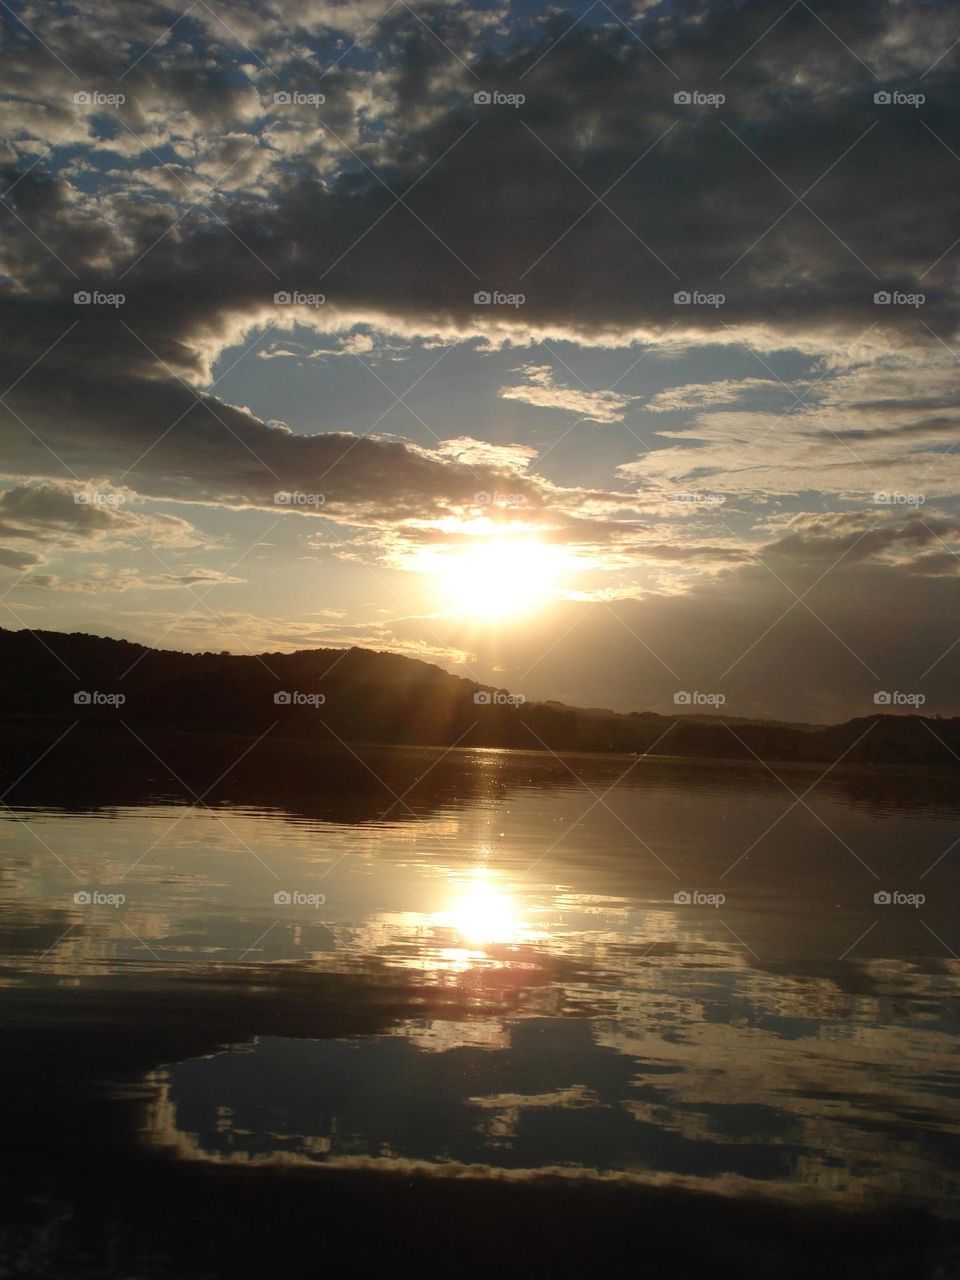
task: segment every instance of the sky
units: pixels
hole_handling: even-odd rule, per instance
[[[129,0],[3,5],[0,238],[0,626],[113,635],[160,648],[244,653],[358,645],[404,653],[529,697],[629,710],[692,711],[817,723],[888,710],[960,713],[959,385],[960,11],[946,3],[829,0],[538,4],[285,1],[156,5]]]

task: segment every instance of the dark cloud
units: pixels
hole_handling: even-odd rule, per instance
[[[74,471],[78,476],[111,474],[144,495],[235,506],[252,505],[360,520],[401,520],[436,517],[454,507],[474,507],[478,495],[490,491],[511,492],[523,498],[531,511],[543,506],[543,487],[503,467],[458,462],[401,441],[332,432],[306,436],[262,421],[252,414],[205,395],[197,397],[178,383],[130,379],[121,383],[105,381],[95,369],[87,377],[77,371],[72,381],[25,390],[16,402],[22,422],[12,418],[5,433],[7,452],[0,455],[0,465],[34,473]],[[301,494],[290,502],[276,495]]]
[[[467,651],[467,673],[536,698],[555,698],[588,705],[683,714],[673,699],[678,691],[724,694],[720,714],[826,723],[875,711],[874,693],[893,690],[921,693],[928,714],[959,714],[960,594],[955,560],[952,577],[919,577],[911,567],[876,563],[841,564],[814,586],[819,573],[785,574],[783,562],[771,561],[782,581],[761,565],[745,566],[713,583],[682,594],[648,594],[642,599],[566,603],[492,631],[481,624],[466,627],[462,620],[406,620],[393,624],[397,637]]]
[[[0,566],[16,570],[24,570],[40,562],[42,558],[34,553],[0,547]]]
[[[953,545],[960,541],[960,520],[932,514],[914,514],[901,518],[885,519],[882,513],[837,513],[825,515],[796,515],[784,522],[788,532],[763,549],[762,557],[828,565],[841,558],[854,562],[877,559],[911,564],[915,572],[935,572],[935,576],[960,576],[960,556]],[[920,553],[931,547],[939,548],[940,554],[932,558]]]
[[[0,370],[7,386],[54,342],[40,369],[12,392],[8,404],[77,474],[116,474],[136,462],[134,478],[143,491],[225,502],[261,501],[274,478],[277,487],[301,481],[408,512],[447,484],[452,502],[479,486],[455,466],[436,467],[400,445],[357,444],[340,436],[319,407],[316,436],[303,440],[204,397],[208,409],[191,409],[172,377],[203,383],[218,352],[261,323],[289,324],[292,312],[271,303],[276,288],[324,291],[329,301],[298,316],[322,329],[367,317],[409,332],[565,334],[596,342],[663,333],[728,340],[731,328],[760,340],[831,346],[880,320],[879,333],[901,330],[900,340],[931,342],[912,307],[875,308],[872,294],[880,285],[925,292],[924,321],[949,336],[958,319],[949,255],[957,214],[956,162],[926,128],[945,131],[959,94],[945,63],[923,77],[926,109],[873,105],[876,80],[858,59],[903,85],[926,69],[931,34],[898,5],[828,4],[820,12],[839,40],[799,6],[734,67],[733,63],[782,11],[774,5],[693,10],[662,7],[647,14],[649,42],[677,79],[618,24],[577,27],[546,56],[550,31],[503,55],[471,50],[478,80],[526,93],[524,108],[473,106],[474,79],[424,30],[389,22],[378,35],[395,72],[372,110],[380,125],[339,141],[319,123],[298,136],[267,183],[201,203],[113,195],[98,202],[45,162],[20,179],[8,195],[5,261],[10,281],[0,315],[11,340]],[[271,111],[240,93],[230,67],[187,65],[164,46],[150,74],[204,132],[238,125],[222,168],[270,144]],[[56,459],[7,416],[4,466],[23,449],[31,472],[64,474]],[[110,59],[74,26],[57,28],[65,59]],[[459,25],[442,7],[432,13],[458,53],[482,33],[480,21]],[[115,314],[72,305],[76,288],[126,294]],[[674,104],[677,85],[708,93],[722,84],[728,101],[719,109]],[[480,287],[524,292],[523,307],[475,307],[472,294]],[[726,293],[723,308],[674,305],[678,288]],[[320,144],[336,167],[307,178],[296,163]],[[169,106],[155,91],[136,108],[162,132]],[[100,17],[115,32],[133,17],[121,4]],[[771,171],[801,193],[829,169],[802,208]],[[59,92],[71,86],[62,66],[50,64]],[[142,170],[160,169],[163,156],[139,154]],[[272,11],[250,9],[269,33]],[[329,11],[313,9],[307,23],[329,21]],[[615,182],[604,208],[589,206]],[[347,100],[365,73],[353,69]],[[394,199],[422,177],[400,206]]]
[[[31,572],[47,563],[53,555],[73,550],[100,551],[123,546],[144,548],[148,545],[174,549],[196,548],[205,543],[187,521],[172,515],[130,509],[129,504],[137,495],[104,482],[100,486],[36,482],[13,487],[0,494],[0,566],[22,572],[23,585],[74,590],[108,590],[111,582],[120,583],[112,572],[100,580],[71,582],[58,576]],[[137,575],[126,575],[126,585],[132,585]]]

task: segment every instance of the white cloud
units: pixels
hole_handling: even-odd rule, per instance
[[[636,397],[609,390],[593,390],[556,385],[553,368],[546,365],[526,364],[516,371],[525,375],[526,381],[518,385],[501,387],[498,394],[504,399],[518,401],[538,408],[557,409],[573,412],[583,419],[600,423],[614,423],[623,421],[625,410]]]

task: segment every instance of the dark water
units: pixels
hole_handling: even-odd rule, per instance
[[[835,1205],[911,1205],[949,1216],[960,1184],[957,910],[960,796],[953,776],[820,770],[671,761],[357,748],[360,760],[323,757],[272,806],[263,802],[264,773],[233,774],[198,807],[160,766],[132,778],[101,778],[95,804],[63,799],[55,770],[0,818],[0,992],[11,1029],[43,1037],[42,1092],[58,1072],[92,1091],[114,1147],[136,1149],[138,1159],[222,1165],[490,1173],[529,1179],[550,1170],[576,1181],[604,1178]],[[10,1066],[6,1102],[33,1086]],[[69,1146],[63,1117],[49,1127]]]

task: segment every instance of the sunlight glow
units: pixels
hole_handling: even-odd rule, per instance
[[[494,537],[476,539],[475,544],[444,556],[438,570],[444,596],[457,611],[484,618],[495,618],[515,614],[546,601],[564,566],[562,552],[557,548],[530,537]]]
[[[481,869],[462,887],[437,922],[457,931],[466,944],[482,947],[493,944],[515,943],[519,940],[523,931],[512,895],[502,889]]]

